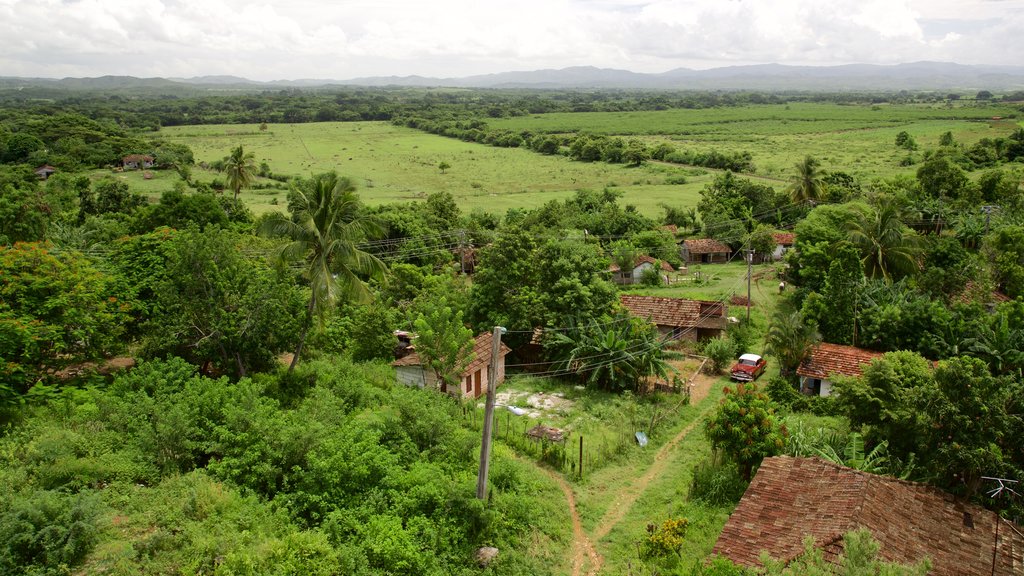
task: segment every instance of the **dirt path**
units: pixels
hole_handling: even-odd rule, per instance
[[[671,452],[696,426],[702,422],[707,413],[711,411],[714,407],[707,407],[701,414],[661,448],[656,455],[654,461],[648,470],[637,481],[620,492],[598,524],[593,533],[592,540],[598,541],[607,536],[610,532],[625,516],[639,497],[646,489],[652,480],[660,475],[664,470],[667,464],[667,459]]]
[[[559,474],[550,470],[543,468],[548,475],[556,482],[566,498],[572,520],[573,530],[573,568],[572,572],[573,576],[581,576],[584,567],[589,559],[590,570],[586,574],[594,575],[603,563],[603,559],[597,552],[591,540],[583,530],[580,518],[576,507],[575,498],[572,488],[564,478]]]

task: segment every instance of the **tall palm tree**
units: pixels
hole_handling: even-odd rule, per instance
[[[368,239],[383,236],[383,230],[377,221],[364,215],[352,181],[332,171],[301,181],[294,185],[290,195],[289,209],[291,218],[276,212],[265,221],[261,229],[262,234],[287,238],[291,240],[280,248],[279,256],[285,261],[304,261],[303,275],[309,282],[311,293],[301,333],[289,371],[293,369],[299,358],[314,316],[321,318],[342,299],[366,303],[373,297],[359,275],[383,279],[386,266],[374,256],[359,249],[358,244]]]
[[[224,158],[224,170],[226,174],[228,188],[231,188],[234,194],[234,199],[237,200],[241,189],[249,186],[254,182],[257,172],[257,168],[255,164],[254,153],[252,152],[245,153],[242,146],[238,145],[228,156]]]
[[[793,202],[819,202],[825,192],[825,185],[819,161],[807,154],[804,160],[795,164],[797,172],[791,179],[787,189]]]
[[[889,283],[895,278],[911,274],[917,267],[918,236],[902,222],[900,209],[893,201],[881,201],[873,211],[851,222],[847,227],[848,240],[861,251],[865,274],[872,278],[882,278]]]

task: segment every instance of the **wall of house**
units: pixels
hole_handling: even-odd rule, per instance
[[[820,379],[803,376],[800,379],[800,388],[802,393],[812,395],[817,388],[818,390],[818,395],[822,397],[830,396],[832,392],[832,382],[825,379]]]
[[[464,398],[477,398],[486,395],[489,367],[485,365],[473,373],[464,373],[458,384],[458,393],[453,387],[449,387],[449,394],[459,394]],[[436,376],[432,372],[425,370],[420,366],[396,366],[396,378],[399,384],[420,387],[438,388]],[[496,387],[503,383],[505,377],[504,364],[504,358],[498,363]],[[476,383],[478,377],[480,382],[480,395],[476,394]]]
[[[429,373],[420,366],[399,366],[394,368],[396,369],[396,377],[399,384],[424,388],[429,384],[432,385],[436,382],[436,377],[431,373]]]

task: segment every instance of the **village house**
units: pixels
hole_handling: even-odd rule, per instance
[[[646,270],[653,270],[657,266],[660,270],[659,274],[665,284],[669,283],[669,278],[666,274],[674,272],[673,267],[665,261],[661,262],[647,255],[640,255],[634,260],[634,264],[631,270],[622,270],[618,264],[612,263],[609,268],[612,273],[612,281],[617,284],[626,285],[639,284]]]
[[[764,459],[754,478],[720,534],[712,552],[745,567],[760,567],[760,552],[787,563],[802,553],[805,538],[809,536],[828,562],[835,563],[844,550],[844,533],[866,528],[880,545],[879,556],[889,562],[915,563],[927,557],[931,563],[931,574],[938,576],[1006,576],[1024,574],[1024,529],[988,510],[930,486],[872,474],[848,468],[817,458],[799,458],[781,456]]]
[[[771,255],[772,261],[779,261],[784,257],[785,253],[792,249],[795,243],[795,233],[789,232],[775,232],[772,236],[776,245]]]
[[[138,169],[151,168],[155,165],[155,160],[153,156],[140,154],[133,154],[122,157],[122,165],[123,169]]]
[[[438,379],[433,371],[425,367],[415,351],[393,362],[398,383],[411,386],[439,388],[442,392],[465,398],[475,399],[486,393],[489,379],[489,370],[493,340],[493,334],[486,331],[475,338],[472,354],[472,359],[460,376],[460,382],[457,388],[441,382],[439,387]],[[505,373],[505,357],[512,349],[501,343],[496,373],[496,387],[504,381]]]
[[[621,304],[634,316],[646,319],[655,324],[662,335],[669,338],[694,341],[720,337],[726,328],[726,309],[722,302],[623,294],[619,296]]]
[[[43,165],[35,169],[34,173],[38,176],[40,180],[47,180],[49,176],[56,172],[58,170],[51,166],[47,165]]]
[[[732,252],[728,246],[714,239],[704,238],[706,239],[692,239],[684,240],[680,246],[680,253],[683,260],[688,264],[703,263],[727,263]]]
[[[857,377],[861,376],[864,366],[870,364],[873,360],[882,356],[882,352],[871,351],[849,346],[827,343],[820,343],[814,347],[810,353],[801,363],[796,372],[800,379],[800,389],[802,393],[818,396],[830,396],[832,389],[832,379],[834,375]]]

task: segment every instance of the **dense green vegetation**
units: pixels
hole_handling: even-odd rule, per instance
[[[738,574],[734,565],[702,562],[762,458],[774,454],[824,457],[868,471],[929,483],[1016,519],[1023,513],[1019,500],[990,498],[983,478],[1024,476],[1024,250],[1023,133],[1014,102],[956,101],[925,95],[669,94],[376,90],[159,98],[94,95],[48,101],[4,93],[0,116],[0,573],[431,574],[568,574],[590,567],[603,573]],[[417,350],[437,379],[457,385],[475,334],[507,327],[507,404],[534,416],[500,412],[487,499],[474,499],[482,414],[477,403],[395,383],[395,329],[418,331]],[[621,291],[722,301],[738,319],[722,338],[698,344],[668,342],[645,319],[631,318],[617,304]],[[838,378],[831,398],[801,395],[795,370],[820,341],[885,352],[857,378]],[[725,389],[721,374],[739,353],[769,353],[772,369],[758,384]],[[679,239],[713,237],[732,250],[728,264],[687,264]],[[643,256],[655,263],[636,286],[616,287],[611,265],[627,271]],[[530,439],[524,432],[538,422],[571,431],[567,443]],[[750,320],[737,299],[748,285],[742,249],[754,249]],[[859,563],[879,568],[870,541],[850,536]],[[773,259],[777,232],[795,232],[795,250]],[[125,155],[152,155],[154,164],[137,170],[121,165]],[[499,548],[499,558],[483,568],[474,556],[485,545]],[[811,550],[797,564],[830,574]],[[57,170],[43,181],[33,171],[45,164]]]

